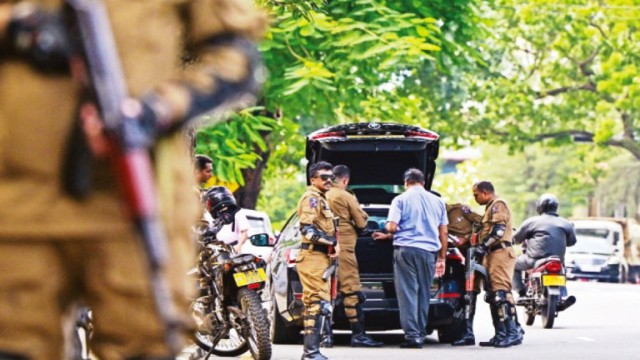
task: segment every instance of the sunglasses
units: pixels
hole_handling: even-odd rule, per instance
[[[316,176],[316,178],[320,178],[324,181],[328,180],[332,180],[332,181],[336,179],[335,175],[331,174],[321,174],[323,175]]]

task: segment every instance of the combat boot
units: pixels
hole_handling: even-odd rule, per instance
[[[350,323],[352,332],[351,343],[351,347],[382,347],[385,343],[375,340],[366,334],[365,330],[364,321],[364,315],[361,302],[356,305],[357,317],[357,321]]]
[[[322,338],[322,334],[321,334],[323,323],[323,318],[321,314],[311,316],[316,319],[313,326],[305,326],[304,332],[303,351],[303,355],[301,360],[327,360],[329,359],[320,353],[320,345]]]
[[[575,304],[576,300],[575,296],[568,296],[567,298],[561,301],[557,304],[557,311],[563,311],[574,304]]]
[[[473,331],[473,323],[475,314],[477,293],[473,293],[473,294],[469,300],[469,315],[468,319],[465,319],[465,325],[464,332],[460,338],[452,342],[452,346],[464,346],[475,345],[475,337]]]
[[[497,334],[498,336],[498,324],[500,323],[500,319],[498,313],[496,304],[490,303],[490,311],[492,319],[492,321],[495,331],[494,337],[487,341],[483,341],[479,342],[479,345],[483,347],[492,347],[495,345]]]
[[[524,331],[520,325],[517,319],[517,313],[514,305],[507,303],[505,306],[507,314],[504,322],[506,326],[507,330],[507,338],[505,343],[511,346],[519,345],[522,343]],[[500,346],[496,343],[496,347],[506,347],[504,346]]]
[[[511,312],[511,304],[505,302],[496,307],[498,311],[502,308],[503,315],[502,319],[498,318],[498,326],[496,329],[496,335],[494,341],[494,347],[500,348],[504,348],[512,346],[516,340],[520,335],[518,328],[516,325],[515,318]]]

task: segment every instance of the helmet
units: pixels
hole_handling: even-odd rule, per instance
[[[216,186],[209,189],[205,194],[204,199],[207,211],[216,219],[221,218],[226,224],[230,224],[233,220],[235,215],[240,209],[233,195],[229,189],[223,186]]]
[[[536,210],[538,214],[549,213],[556,213],[558,208],[559,204],[557,197],[552,194],[544,194],[539,197],[536,203]]]

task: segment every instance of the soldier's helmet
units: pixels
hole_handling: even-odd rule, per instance
[[[543,194],[538,198],[536,205],[536,209],[538,214],[549,213],[556,213],[559,205],[559,202],[556,196],[552,194]]]
[[[212,215],[214,219],[222,219],[224,223],[229,224],[233,222],[235,214],[240,210],[233,195],[229,189],[223,186],[216,186],[209,189],[205,194],[204,199],[207,211]]]

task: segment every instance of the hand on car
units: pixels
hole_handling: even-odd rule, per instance
[[[371,237],[375,240],[379,241],[384,240],[391,240],[392,238],[392,234],[389,233],[377,232],[378,231],[371,233]]]

